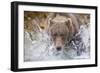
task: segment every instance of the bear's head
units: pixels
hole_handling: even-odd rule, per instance
[[[70,39],[73,35],[74,30],[73,29],[72,20],[71,19],[64,16],[58,15],[57,15],[51,20],[50,21],[49,32],[51,36],[54,43],[54,45],[57,51],[59,51],[64,47],[65,43],[68,43]]]

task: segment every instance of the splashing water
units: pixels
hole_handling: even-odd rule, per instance
[[[89,32],[86,26],[84,25],[83,24],[80,28],[79,33],[77,33],[75,37],[70,43],[65,46],[63,50],[59,51],[59,52],[55,50],[53,42],[50,38],[51,38],[45,31],[43,32],[38,32],[35,40],[31,41],[29,36],[28,33],[25,33],[25,35],[24,40],[25,38],[24,46],[25,44],[24,49],[24,60],[25,62],[30,61],[37,61],[52,60],[63,60],[78,59],[86,59],[90,58],[90,37]]]

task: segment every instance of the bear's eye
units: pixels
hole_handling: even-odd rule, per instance
[[[64,36],[63,32],[61,35],[60,33],[60,36]]]
[[[53,36],[57,36],[56,32],[54,35],[53,33]]]

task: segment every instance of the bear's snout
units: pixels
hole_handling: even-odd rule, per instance
[[[62,49],[64,42],[63,44],[64,41],[61,36],[57,36],[55,39],[55,46],[57,51],[60,51]]]

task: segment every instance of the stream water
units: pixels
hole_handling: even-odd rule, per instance
[[[63,60],[78,59],[89,59],[90,57],[90,36],[89,32],[90,33],[86,26],[82,25],[80,28],[79,33],[77,33],[74,40],[73,40],[62,49],[64,50],[59,51],[59,52],[55,50],[54,45],[52,40],[51,42],[51,37],[49,36],[48,35],[46,32],[38,32],[35,40],[32,41],[28,33],[25,33],[25,37],[24,40],[25,38],[24,46],[25,44],[24,49],[24,60],[25,62],[32,61],[40,61],[55,60]]]

